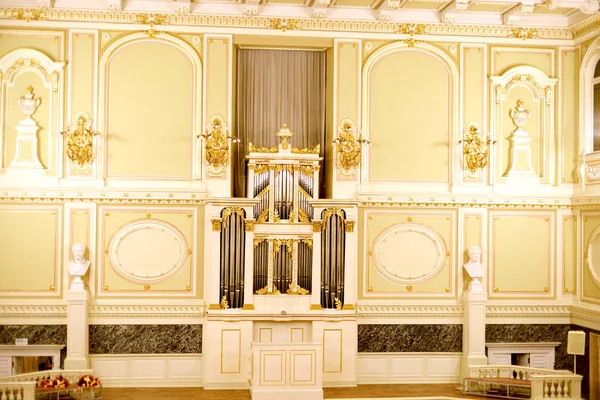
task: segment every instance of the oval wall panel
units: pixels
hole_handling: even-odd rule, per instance
[[[112,236],[108,246],[108,256],[112,267],[118,275],[130,282],[142,284],[154,284],[166,281],[178,273],[185,265],[188,254],[188,247],[185,237],[176,227],[162,221],[149,219],[133,221],[124,225]]]
[[[434,231],[424,226],[416,224],[396,224],[382,231],[374,241],[373,254],[375,268],[383,277],[392,282],[400,284],[414,284],[426,281],[441,271],[445,264],[447,250],[443,239]]]

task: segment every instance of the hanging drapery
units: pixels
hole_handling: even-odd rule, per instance
[[[275,134],[285,123],[295,134],[290,141],[294,147],[301,148],[313,147],[320,143],[322,157],[325,149],[325,95],[326,53],[321,51],[301,51],[241,49],[237,53],[237,90],[235,135],[242,141],[235,147],[233,155],[234,185],[234,196],[239,197],[246,197],[246,181],[245,158],[247,154],[249,142],[261,147],[270,147],[278,145],[280,141]]]

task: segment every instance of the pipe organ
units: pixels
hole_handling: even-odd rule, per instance
[[[310,202],[318,198],[318,179],[320,167],[319,146],[313,148],[301,149],[294,148],[287,141],[293,134],[285,127],[276,134],[282,141],[279,146],[270,148],[256,147],[250,142],[248,160],[248,197],[256,201],[253,211],[257,224],[266,224],[268,232],[268,224],[277,224],[288,228],[277,228],[277,233],[254,237],[254,270],[253,289],[256,294],[308,294],[312,290],[312,235],[300,235],[295,224],[310,224],[313,219],[313,206]]]
[[[208,341],[221,345],[205,347],[205,362],[218,367],[206,370],[205,387],[217,388],[234,382],[241,387],[248,385],[251,355],[260,356],[256,363],[260,369],[281,372],[282,354],[293,346],[308,345],[319,351],[292,357],[294,368],[307,368],[307,376],[322,377],[324,381],[356,385],[356,350],[357,252],[358,244],[354,224],[358,216],[358,203],[354,200],[319,199],[319,174],[322,159],[319,155],[320,148],[296,149],[288,141],[292,134],[286,127],[276,134],[280,139],[279,146],[259,148],[249,143],[246,198],[208,198],[205,211],[213,223],[206,228],[207,240],[215,244],[205,247],[205,297],[209,302],[203,333]],[[270,390],[252,375],[253,398],[259,399]],[[293,392],[297,387],[291,388],[277,385],[280,396]],[[322,398],[322,391],[314,389],[314,399]],[[322,361],[318,361],[314,354],[322,354]],[[293,353],[305,347],[294,347]],[[266,352],[278,355],[269,358]]]

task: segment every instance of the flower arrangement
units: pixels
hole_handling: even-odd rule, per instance
[[[53,379],[49,377],[47,378],[41,378],[36,381],[36,386],[43,388],[48,388],[61,389],[69,387],[69,381],[61,375]]]
[[[81,377],[79,379],[77,383],[77,387],[82,388],[98,387],[102,385],[100,379],[88,374]]]

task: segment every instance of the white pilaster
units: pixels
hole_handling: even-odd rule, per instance
[[[246,234],[244,255],[245,257],[244,284],[244,307],[247,308],[253,304],[253,275],[254,267],[253,263],[254,259],[254,249],[253,245],[254,239],[254,232],[246,230]]]
[[[320,289],[321,273],[321,231],[314,232],[314,228],[312,237],[313,241],[312,262],[312,278],[311,301],[311,305],[320,305],[321,303],[320,295],[321,291]]]
[[[67,336],[67,356],[64,363],[65,370],[80,370],[89,368],[88,351],[88,292],[85,290],[76,290],[72,289],[67,292],[68,315]]]
[[[487,292],[480,292],[466,291],[464,298],[464,312],[463,335],[463,353],[461,363],[461,374],[463,377],[468,375],[468,367],[480,365],[487,365],[487,358],[485,354],[485,324]]]

